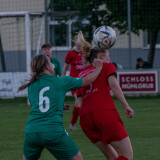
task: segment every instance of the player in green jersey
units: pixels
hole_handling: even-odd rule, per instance
[[[62,68],[60,62],[59,63],[58,59],[54,58],[51,56],[52,52],[51,45],[49,44],[43,44],[41,48],[42,50],[42,54],[43,54],[49,57],[52,64],[54,68],[55,74],[55,76],[62,76]],[[71,109],[70,105],[66,104],[64,104],[64,108],[62,109],[66,110],[70,110]]]
[[[49,57],[52,64],[54,68],[55,74],[56,77],[57,75],[60,76],[62,75],[62,68],[60,62],[59,63],[58,59],[54,58],[51,56],[52,52],[51,45],[49,44],[43,44],[41,48],[42,50],[42,54],[43,54]]]
[[[102,62],[99,60],[95,60],[93,64],[95,68],[95,70],[84,78],[75,78],[67,76],[60,77],[56,77],[54,69],[48,57],[42,54],[34,57],[31,62],[31,68],[33,73],[31,78],[29,82],[19,87],[19,91],[24,89],[28,87],[28,96],[31,106],[31,112],[25,130],[25,137],[23,151],[23,160],[38,160],[40,156],[43,149],[45,148],[58,160],[84,160],[77,146],[65,130],[63,126],[63,106],[66,92],[79,88],[87,86],[95,80],[99,74],[102,68]]]

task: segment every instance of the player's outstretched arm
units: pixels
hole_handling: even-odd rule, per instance
[[[126,117],[128,118],[132,118],[134,116],[134,112],[133,111],[129,106],[120,87],[117,82],[117,80],[115,76],[113,75],[112,75],[108,77],[108,81],[109,85],[112,90],[113,93],[122,104],[125,111]]]
[[[98,76],[102,69],[102,65],[103,67],[102,62],[100,59],[95,59],[93,63],[93,65],[95,68],[95,69],[92,73],[88,74],[85,78],[84,76],[82,86],[83,87],[87,86],[93,82],[94,82],[94,81]]]

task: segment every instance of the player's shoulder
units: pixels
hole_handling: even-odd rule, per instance
[[[115,72],[116,72],[115,65],[112,63],[103,63],[102,73],[103,72],[112,72],[110,71]]]
[[[70,52],[69,50],[67,54],[74,54],[75,52],[75,50],[70,50]]]
[[[81,78],[76,78],[69,76],[60,76],[62,77],[58,77],[61,82],[63,85],[69,83],[70,83],[76,80],[76,79],[79,80]]]
[[[112,63],[103,63],[103,66],[107,67],[108,66],[114,66],[114,64]]]
[[[59,60],[57,58],[51,57],[51,62],[54,62],[59,63]]]
[[[90,73],[94,71],[96,69],[92,66],[94,65],[90,65],[82,69],[78,76],[79,77],[83,77]]]
[[[103,63],[103,68],[115,68],[115,65],[112,63]]]
[[[64,81],[64,82],[72,78],[73,77],[67,76],[60,76],[62,77],[57,77],[60,81]]]
[[[58,61],[58,59],[53,57],[51,57],[51,61]]]
[[[46,83],[46,80],[47,80],[47,83],[49,83],[50,81],[54,81],[55,79],[57,79],[57,76],[54,75],[45,74],[40,76],[39,80],[41,80],[41,82],[43,82],[44,83],[45,82]],[[43,82],[43,81],[45,81]]]
[[[56,76],[45,74],[42,75],[36,80],[27,88],[31,89],[36,88],[40,85],[38,84],[47,84],[47,85],[56,78]]]

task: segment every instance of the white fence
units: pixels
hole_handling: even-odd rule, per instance
[[[27,91],[26,89],[20,92],[16,92],[18,91],[18,87],[25,83],[25,81],[27,78],[27,73],[19,72],[13,72],[7,73],[9,72],[3,73],[5,72],[1,73],[0,74],[0,98],[5,99],[17,97],[23,97],[27,96]]]

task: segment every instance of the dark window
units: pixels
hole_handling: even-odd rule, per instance
[[[60,46],[67,46],[69,45],[68,40],[68,33],[67,35],[68,29],[68,25],[63,23],[59,24],[53,25],[50,25],[50,42],[53,47]]]

